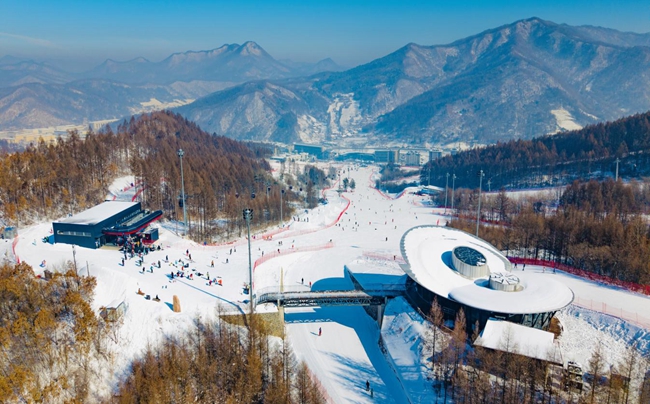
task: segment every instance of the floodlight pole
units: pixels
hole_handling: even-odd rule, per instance
[[[447,171],[446,175],[446,179],[445,196],[445,214],[446,212],[448,201],[448,182],[450,174]]]
[[[618,158],[615,160],[616,166],[615,181],[618,181],[618,175],[620,159]]]
[[[251,249],[250,226],[250,222],[252,218],[253,214],[253,210],[249,208],[243,210],[243,216],[246,222],[247,226],[248,250],[249,272],[249,292],[250,310],[251,316],[254,312],[253,293],[253,277],[252,268]]]
[[[452,176],[452,189],[451,208],[452,213],[451,211],[452,217],[454,213],[454,201],[455,183],[456,176],[454,173]]]
[[[482,179],[484,176],[484,171],[480,170],[479,174],[480,182],[479,187],[478,202],[478,206],[476,224],[476,235],[478,238],[479,234],[479,222],[480,218],[481,202],[481,197]]]
[[[185,235],[187,235],[188,226],[187,222],[186,211],[186,204],[184,188],[184,182],[183,167],[182,162],[184,154],[184,151],[180,148],[177,153],[180,159],[181,181],[182,185],[181,194],[181,198],[183,205],[183,216],[184,222],[183,220],[185,231]]]

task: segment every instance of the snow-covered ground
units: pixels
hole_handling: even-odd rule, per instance
[[[106,394],[127,368],[131,360],[149,344],[154,344],[164,336],[189,327],[196,316],[214,318],[217,304],[224,310],[235,312],[247,310],[248,295],[243,294],[243,284],[248,282],[248,254],[245,240],[216,246],[203,246],[181,238],[163,224],[159,243],[163,249],[145,256],[145,273],[130,259],[122,268],[120,251],[109,249],[92,250],[75,246],[74,256],[81,273],[98,277],[94,308],[122,300],[129,305],[114,350],[113,367],[105,370],[107,383],[103,388]],[[429,198],[405,193],[397,199],[387,197],[368,187],[376,174],[376,167],[349,170],[357,185],[357,190],[339,195],[335,188],[323,192],[330,203],[285,218],[284,228],[270,229],[276,232],[271,239],[256,236],[251,243],[253,261],[262,258],[256,267],[254,285],[256,290],[278,286],[282,278],[284,286],[318,290],[347,289],[352,287],[344,269],[347,264],[364,261],[377,266],[394,266],[401,258],[399,243],[402,235],[412,227],[424,224],[444,224],[446,218],[421,202]],[[298,357],[305,360],[314,374],[319,378],[333,402],[416,402],[426,394],[426,372],[419,363],[418,332],[423,326],[404,305],[398,302],[388,306],[382,330],[361,307],[330,307],[286,310],[288,338]],[[561,341],[565,358],[578,358],[584,361],[588,351],[597,341],[609,341],[610,361],[620,358],[626,342],[639,338],[641,349],[648,353],[650,339],[646,331],[601,314],[571,307],[558,315],[565,327]],[[44,244],[40,240],[51,233],[51,223],[44,223],[20,230],[16,253],[40,274],[46,268],[52,270],[73,259],[73,246]],[[618,289],[600,285],[562,273],[546,273],[572,288],[576,296],[606,302],[631,312],[650,313],[650,299]],[[131,200],[137,191],[132,178],[122,178],[110,188],[116,200]],[[180,269],[176,260],[189,261],[194,280],[185,278],[170,280],[168,275]],[[170,305],[175,294],[180,298],[182,313],[173,313]],[[138,288],[161,301],[146,300],[136,293]],[[220,278],[224,286],[208,285],[207,273],[212,278]],[[379,346],[380,334],[387,348],[388,357]],[[159,261],[163,267],[149,272],[151,264]],[[365,381],[370,381],[374,398],[365,389]],[[275,311],[273,305],[266,305],[258,310]],[[528,266],[526,272],[542,269]]]

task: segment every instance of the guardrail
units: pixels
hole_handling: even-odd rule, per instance
[[[255,299],[255,305],[266,303],[273,303],[277,305],[288,307],[303,307],[343,305],[377,305],[385,303],[385,299],[402,295],[405,291],[404,287],[399,288],[394,285],[388,285],[388,287],[374,290],[339,290],[317,291],[304,290],[296,291],[280,291],[279,288],[265,288],[257,292],[257,296]]]

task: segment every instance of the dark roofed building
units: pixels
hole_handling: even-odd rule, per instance
[[[162,211],[151,212],[142,210],[140,202],[107,201],[77,214],[53,223],[54,243],[60,243],[71,244],[89,248],[98,248],[108,243],[115,242],[116,237],[132,234],[144,228],[150,223],[162,217]]]

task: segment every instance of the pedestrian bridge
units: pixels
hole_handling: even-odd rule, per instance
[[[387,284],[385,285],[366,285],[373,287],[359,290],[334,290],[312,291],[305,287],[299,289],[295,288],[281,291],[279,287],[264,288],[258,291],[254,301],[256,305],[267,303],[272,303],[279,306],[290,307],[338,306],[363,306],[384,305],[387,299],[403,295],[406,287],[402,284]]]

